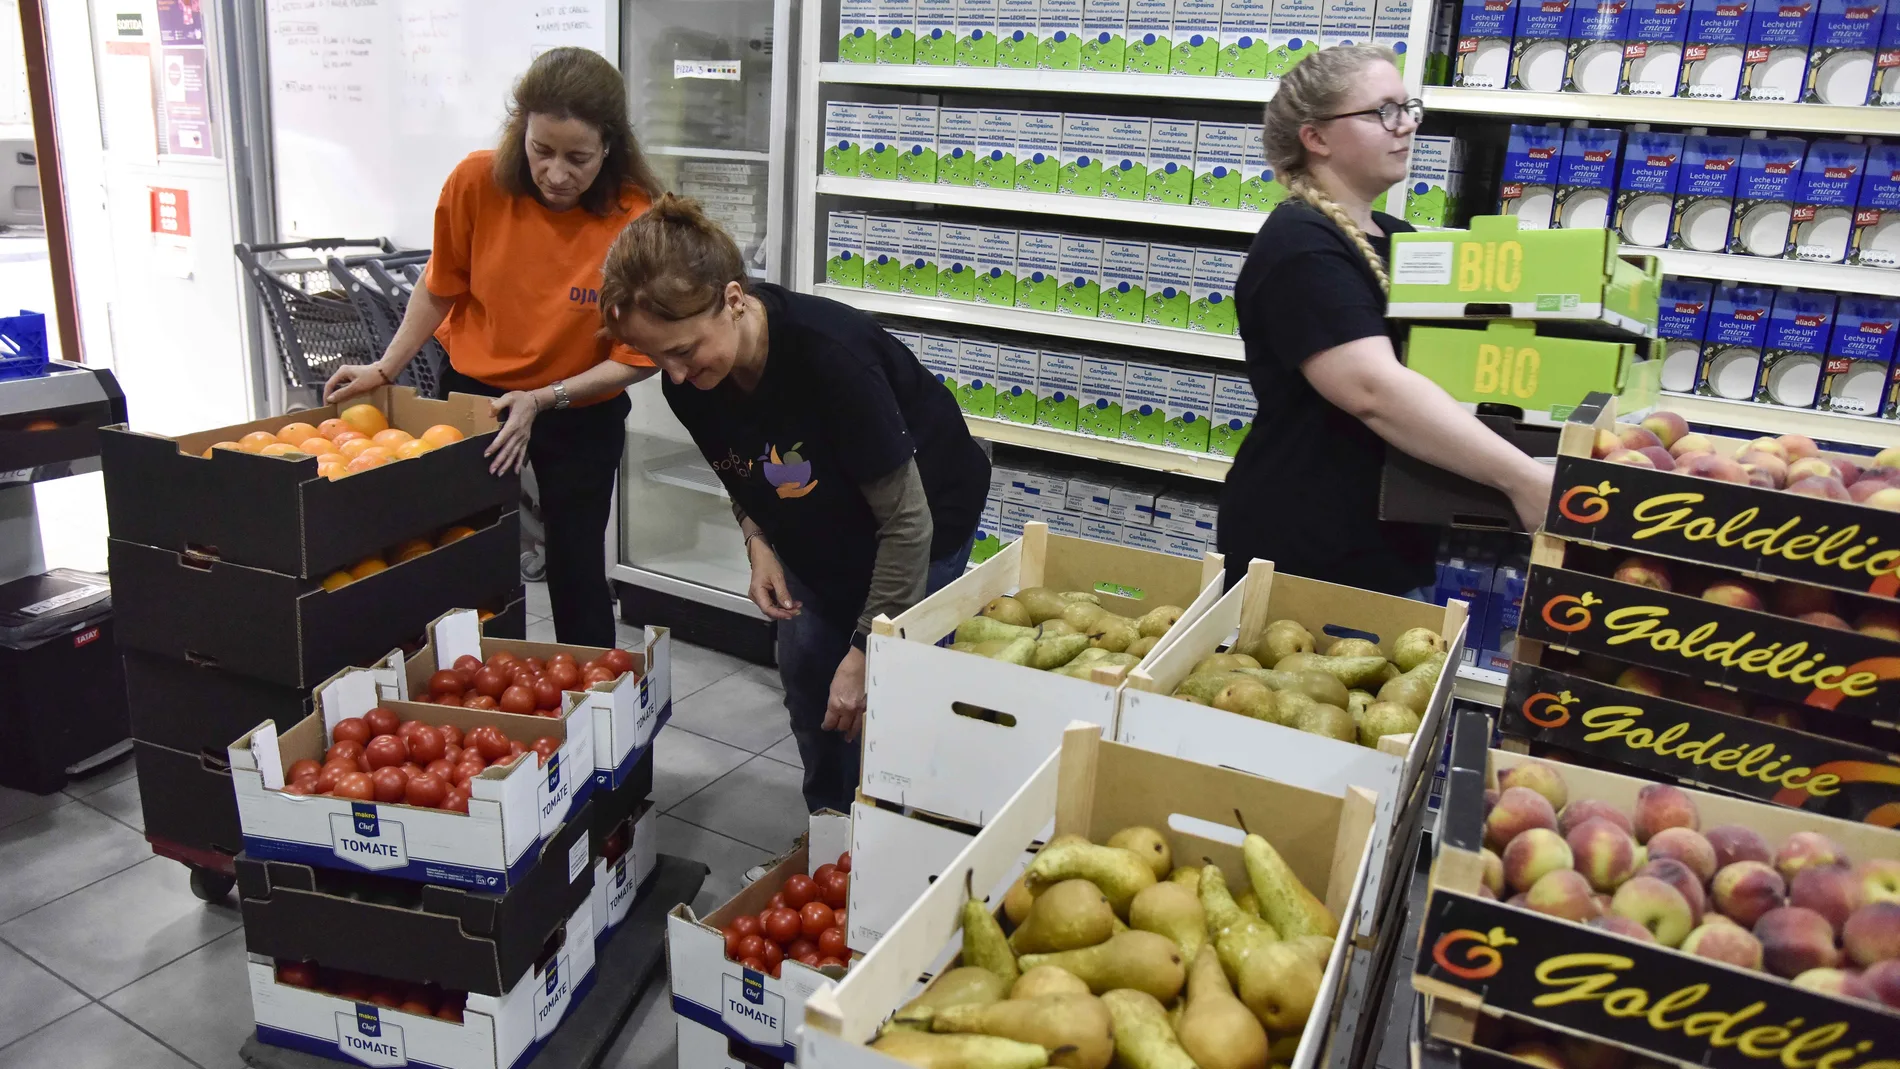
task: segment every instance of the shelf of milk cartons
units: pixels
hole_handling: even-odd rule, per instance
[[[1222,78],[1191,78],[1186,76],[1023,69],[823,62],[818,65],[819,82],[927,90],[1037,92],[1144,97],[1172,100],[1185,99],[1263,104],[1272,98],[1278,79]]]
[[[1181,228],[1254,234],[1266,218],[1265,212],[1047,193],[942,184],[927,184],[822,175],[817,181],[818,194],[977,209],[1022,212]]]
[[[1517,90],[1493,90],[1427,85],[1421,92],[1427,110],[1530,118],[1662,123],[1674,126],[1704,126],[1737,129],[1769,129],[1788,132],[1900,136],[1900,109],[1804,104],[1557,92],[1546,93]]]

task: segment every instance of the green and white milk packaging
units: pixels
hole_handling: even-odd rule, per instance
[[[839,14],[838,57],[841,62],[872,64],[877,61],[877,38],[878,0],[840,0]]]
[[[1015,302],[1018,262],[1018,231],[1009,227],[984,226],[979,228],[976,267],[975,299],[977,303],[1013,308]]]
[[[1127,35],[1122,68],[1129,73],[1166,74],[1171,70],[1173,44],[1172,33],[1174,0],[1128,0]]]
[[[864,269],[864,288],[891,293],[902,292],[904,220],[895,217],[867,216],[865,224]]]
[[[977,156],[974,169],[974,185],[979,188],[1010,190],[1016,187],[1018,113],[1012,110],[981,109],[978,120]]]
[[[915,0],[878,0],[878,33],[876,60],[879,64],[913,65],[916,57],[916,13]]]
[[[1081,69],[1092,72],[1119,73],[1124,70],[1124,57],[1127,40],[1129,0],[1084,0],[1081,59]]]
[[[937,118],[936,184],[974,186],[976,182],[976,160],[981,139],[982,113],[979,109],[939,108]]]
[[[974,224],[946,221],[939,224],[937,264],[937,296],[942,299],[962,301],[975,301],[976,295],[977,267],[981,228]]]
[[[1053,232],[1021,230],[1017,231],[1015,307],[1032,311],[1053,312],[1057,311],[1062,235]]]
[[[859,159],[861,176],[868,179],[895,180],[897,176],[898,143],[901,123],[899,106],[894,105],[866,104],[860,106],[861,143],[862,147]]]
[[[1186,205],[1192,203],[1194,184],[1194,158],[1198,124],[1192,120],[1155,119],[1149,121],[1148,167],[1146,201],[1156,203]]]
[[[1414,136],[1405,184],[1404,219],[1416,226],[1450,227],[1458,211],[1463,182],[1464,144],[1456,137]]]
[[[957,399],[960,407],[966,414],[986,418],[996,418],[996,377],[999,357],[998,346],[990,341],[965,339],[959,342]]]
[[[1246,255],[1241,251],[1210,249],[1195,249],[1188,329],[1210,333],[1231,335],[1237,333],[1237,320],[1233,290]]]
[[[1270,42],[1273,0],[1227,0],[1222,10],[1221,47],[1217,62],[1217,75],[1222,77],[1265,78],[1273,51]]]
[[[859,177],[861,172],[860,158],[863,134],[861,104],[835,101],[826,103],[825,118],[825,146],[823,156],[824,174],[850,178]]]
[[[1373,43],[1389,47],[1399,59],[1398,68],[1403,75],[1407,64],[1413,0],[1374,0]]]
[[[1144,307],[1144,322],[1151,325],[1180,329],[1188,328],[1194,278],[1195,250],[1189,247],[1151,242],[1149,249],[1146,296]]]
[[[1277,179],[1264,153],[1262,128],[1257,124],[1247,126],[1246,158],[1243,167],[1239,193],[1241,210],[1268,213],[1288,196],[1288,191]]]
[[[1036,421],[1037,409],[1037,379],[1039,351],[1034,347],[1027,348],[1007,343],[999,346],[996,376],[995,418],[1032,426]]]
[[[1110,116],[1081,114],[1063,114],[1060,151],[1061,167],[1058,183],[1058,192],[1072,195],[1098,197],[1102,195],[1103,175],[1103,156],[1107,146],[1107,129],[1115,119]]]
[[[961,344],[958,339],[932,335],[913,335],[896,335],[909,344],[925,368],[951,391],[953,397],[957,397],[961,373],[959,364]]]
[[[1062,71],[1080,71],[1082,56],[1082,26],[1084,18],[1084,0],[1040,0],[1038,31],[1040,42],[1039,65],[1042,69]]]
[[[1000,15],[999,0],[955,0],[956,36],[956,62],[958,66],[987,68],[996,66]]]
[[[1319,39],[1323,18],[1322,0],[1275,0],[1272,25],[1269,35],[1269,55],[1266,71],[1267,78],[1281,78],[1299,62],[1319,49]]]
[[[1098,311],[1099,318],[1129,323],[1142,323],[1144,313],[1149,247],[1146,242],[1114,239],[1103,240],[1101,278]]]
[[[1217,375],[1210,411],[1208,453],[1229,457],[1237,455],[1240,444],[1250,431],[1257,411],[1257,403],[1248,379],[1243,376]]]
[[[1078,399],[1080,395],[1082,359],[1074,354],[1045,350],[1039,352],[1036,382],[1036,425],[1072,432],[1078,430]]]
[[[1323,0],[1321,29],[1319,43],[1321,49],[1344,45],[1363,44],[1372,41],[1374,16],[1373,0]]]
[[[916,0],[915,25],[916,32],[915,61],[918,65],[935,66],[955,66],[957,59],[957,0]]]
[[[1082,433],[1104,438],[1121,439],[1126,362],[1118,358],[1084,354],[1080,359],[1080,378],[1078,400],[1077,430]]]
[[[1039,0],[998,0],[996,66],[1017,69],[1035,69],[1039,62]]]
[[[1213,373],[1180,366],[1169,368],[1164,444],[1177,449],[1203,453],[1209,451],[1210,415],[1217,378]]]
[[[901,291],[909,295],[933,298],[938,294],[938,258],[939,224],[932,220],[905,219],[902,224],[902,248]]]
[[[1016,112],[1016,147],[1015,188],[1025,192],[1053,194],[1057,192],[1062,168],[1061,147],[1063,115],[1053,112]]]
[[[1257,128],[1257,124],[1199,122],[1194,157],[1194,179],[1192,203],[1198,206],[1233,209],[1240,207],[1240,189],[1242,172],[1245,166],[1248,131]]]
[[[1074,235],[1065,235],[1061,237],[1058,268],[1060,281],[1057,292],[1057,310],[1061,313],[1097,319],[1099,309],[1104,242],[1103,238]]]
[[[1122,407],[1121,439],[1151,445],[1165,445],[1168,419],[1167,410],[1171,370],[1167,365],[1129,360],[1125,365]]]
[[[827,219],[827,246],[826,281],[830,284],[855,288],[865,288],[865,215],[861,213],[831,212]]]
[[[1100,192],[1102,196],[1120,200],[1141,201],[1146,197],[1150,121],[1146,118],[1132,118],[1115,116],[1107,118],[1104,129],[1103,161]]]
[[[1174,50],[1170,68],[1172,74],[1188,76],[1212,76],[1216,74],[1221,46],[1220,41],[1222,10],[1221,0],[1175,0],[1172,31]]]
[[[931,106],[904,106],[899,108],[899,155],[896,171],[896,180],[921,184],[934,184],[937,179],[937,159],[938,109]]]

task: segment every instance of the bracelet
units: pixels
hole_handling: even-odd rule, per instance
[[[763,538],[765,533],[761,530],[756,530],[746,535],[744,539],[743,548],[749,558],[750,550],[750,546],[753,540]],[[768,549],[771,547],[768,541]]]
[[[383,380],[385,385],[393,385],[393,381],[379,363],[371,364],[372,371],[374,369]]]

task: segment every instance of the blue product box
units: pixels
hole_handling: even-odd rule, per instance
[[[1564,145],[1558,168],[1558,184],[1553,204],[1553,227],[1567,229],[1587,229],[1602,228],[1608,225],[1616,181],[1622,130],[1615,128],[1574,128],[1566,131]]]
[[[1804,141],[1793,138],[1749,138],[1743,142],[1727,252],[1784,259],[1792,252],[1790,239],[1795,189],[1806,148]]]
[[[1832,293],[1782,289],[1775,295],[1757,381],[1755,401],[1795,408],[1814,408],[1819,396],[1824,358],[1828,345],[1838,297]]]
[[[1693,99],[1735,99],[1739,92],[1746,39],[1749,31],[1751,0],[1690,0],[1690,11],[1676,96]]]
[[[1804,85],[1800,99],[1804,102],[1844,106],[1864,106],[1872,100],[1874,71],[1882,21],[1883,0],[1819,0]]]
[[[1845,261],[1852,238],[1854,216],[1868,150],[1864,144],[1844,141],[1817,141],[1810,144],[1798,178],[1791,216],[1792,257],[1810,262],[1837,263]]]
[[[1682,134],[1632,130],[1625,150],[1613,217],[1613,225],[1622,244],[1646,247],[1663,247],[1668,239],[1685,138]]]
[[[1477,638],[1481,645],[1478,667],[1493,671],[1508,672],[1515,653],[1516,634],[1524,597],[1526,570],[1513,565],[1500,565],[1495,568],[1481,630]]]
[[[1709,320],[1713,283],[1695,279],[1666,278],[1662,281],[1659,303],[1658,332],[1662,351],[1661,386],[1666,391],[1687,393],[1695,390],[1697,369]]]
[[[1634,0],[1629,7],[1629,22],[1617,92],[1623,95],[1658,97],[1674,97],[1681,70],[1691,4],[1682,0]]]
[[[1870,145],[1859,194],[1848,258],[1849,263],[1882,268],[1900,267],[1900,143]]]
[[[1900,331],[1900,302],[1850,293],[1840,298],[1826,358],[1818,409],[1860,415],[1879,415],[1887,399],[1897,335]]]
[[[1494,569],[1491,565],[1468,558],[1454,557],[1440,562],[1434,596],[1434,603],[1443,604],[1453,599],[1465,601],[1468,607],[1468,618],[1482,623],[1489,610]],[[1467,640],[1465,648],[1465,664],[1476,664],[1477,642]]]
[[[1508,80],[1518,0],[1464,0],[1459,10],[1456,55],[1453,65],[1452,84],[1461,88],[1504,89]]]
[[[1551,225],[1558,166],[1564,139],[1564,129],[1555,123],[1544,125],[1514,124],[1510,128],[1501,178],[1499,213],[1517,216],[1519,229],[1548,229]]]
[[[1685,138],[1667,247],[1705,252],[1724,252],[1727,246],[1743,142],[1742,137],[1692,134]]]
[[[1539,92],[1556,92],[1563,89],[1566,78],[1566,49],[1572,18],[1573,0],[1519,0],[1515,14],[1507,88]],[[1574,0],[1578,4],[1594,4],[1597,0]]]
[[[1569,92],[1604,95],[1618,93],[1623,65],[1626,39],[1629,35],[1630,13],[1627,0],[1575,0],[1568,37],[1563,90]]]
[[[1709,319],[1696,379],[1695,393],[1737,400],[1748,400],[1752,398],[1767,332],[1768,318],[1775,290],[1771,287],[1719,282],[1714,288]]]
[[[1808,53],[1814,33],[1817,5],[1811,0],[1784,2],[1764,0],[1753,5],[1740,89],[1741,99],[1762,102],[1794,102],[1799,100],[1807,80]]]

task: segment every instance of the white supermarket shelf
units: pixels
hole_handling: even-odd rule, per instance
[[[1509,679],[1506,673],[1464,665],[1457,670],[1453,692],[1457,698],[1494,707],[1502,705],[1504,687]]]
[[[1033,332],[1054,338],[1135,346],[1166,352],[1237,361],[1245,359],[1242,342],[1239,337],[1003,307],[820,284],[813,286],[814,294],[875,313],[904,316],[986,328]]]
[[[1676,412],[1690,423],[1759,434],[1799,434],[1823,441],[1879,448],[1900,446],[1900,421],[1875,417],[1788,408],[1746,401],[1664,392],[1659,399],[1656,409]]]
[[[1232,464],[1231,458],[1138,443],[1101,438],[1072,432],[993,419],[969,416],[966,421],[974,437],[1014,446],[1218,482],[1224,481]]]
[[[702,147],[662,145],[658,146],[644,145],[641,150],[649,155],[689,158],[761,162],[770,162],[770,153],[762,151]]]
[[[1095,95],[1110,95],[1265,104],[1277,89],[1278,80],[1188,77],[1182,76],[962,67],[883,65],[826,62],[819,64],[819,82],[958,91],[985,90]]]
[[[726,492],[722,483],[701,454],[695,449],[650,460],[645,469],[648,478],[664,484],[724,497]]]
[[[1815,133],[1900,135],[1900,109],[1724,100],[1708,100],[1571,93],[1540,93],[1517,90],[1490,90],[1428,86],[1421,93],[1428,110],[1541,118],[1642,122]]]
[[[816,181],[819,194],[982,209],[1024,212],[1250,234],[1256,233],[1266,217],[1264,213],[1217,208],[1154,204],[1147,202],[947,185],[906,183],[885,180],[823,176]]]
[[[1701,278],[1839,292],[1900,297],[1900,270],[1834,263],[1820,263],[1733,254],[1707,253],[1673,249],[1654,249],[1626,246],[1625,251],[1634,254],[1652,254],[1660,258],[1663,273]]]

